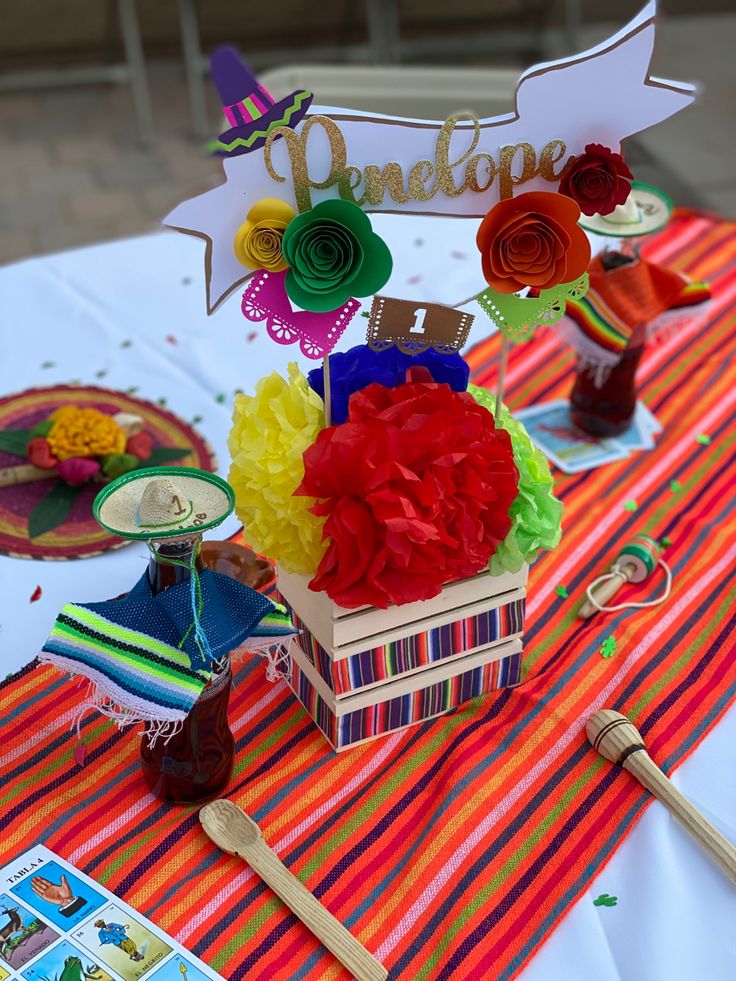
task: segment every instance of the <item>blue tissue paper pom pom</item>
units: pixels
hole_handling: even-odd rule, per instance
[[[373,383],[392,388],[405,383],[407,369],[416,366],[422,366],[427,368],[435,382],[446,383],[455,391],[461,392],[467,390],[469,379],[469,367],[459,354],[441,354],[431,348],[419,355],[406,355],[394,346],[378,353],[364,343],[344,352],[331,354],[329,360],[331,391],[331,421],[334,426],[347,421],[349,396]],[[310,387],[324,400],[324,380],[322,367],[309,371],[307,376]]]

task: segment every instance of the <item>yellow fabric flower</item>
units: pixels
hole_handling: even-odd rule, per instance
[[[82,408],[75,406],[65,406],[52,413],[53,426],[45,437],[49,444],[52,454],[62,461],[74,457],[95,457],[124,452],[127,437],[124,431],[111,416],[93,408]]]
[[[244,526],[243,538],[258,551],[275,560],[289,572],[310,576],[314,575],[327,546],[321,539],[324,520],[311,514],[308,509],[316,502],[312,498],[292,495],[304,477],[303,453],[324,427],[324,408],[322,400],[310,387],[295,362],[288,366],[289,381],[275,372],[259,381],[254,396],[236,396],[229,446],[232,462],[228,479],[236,494],[236,512]]]
[[[288,224],[296,215],[295,210],[285,202],[274,198],[265,198],[255,203],[248,213],[246,220],[237,231],[233,245],[235,256],[242,265],[252,269],[265,269],[275,273],[288,268],[282,252],[282,242],[283,234]]]

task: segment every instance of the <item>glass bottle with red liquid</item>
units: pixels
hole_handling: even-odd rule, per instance
[[[612,437],[625,432],[630,426],[635,415],[637,400],[636,373],[645,348],[646,332],[642,328],[635,330],[621,358],[611,369],[599,386],[596,368],[591,366],[585,359],[578,357],[574,384],[570,397],[570,411],[572,422],[579,430],[596,437]],[[606,270],[631,263],[634,257],[618,252],[608,252],[601,257]]]
[[[228,708],[232,682],[231,666],[228,659],[221,670],[216,670],[178,732],[170,737],[159,737],[152,740],[144,733],[141,744],[141,761],[143,773],[150,790],[159,798],[178,804],[186,804],[205,801],[221,794],[231,778],[234,761],[235,741],[228,722]],[[154,543],[148,572],[153,594],[190,578],[192,555],[196,553],[194,565],[198,572],[206,568],[198,551],[199,539],[195,537],[189,539]]]

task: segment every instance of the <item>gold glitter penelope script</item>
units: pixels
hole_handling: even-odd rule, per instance
[[[486,152],[475,152],[480,138],[480,125],[476,116],[469,112],[458,112],[448,117],[442,125],[437,136],[434,161],[421,160],[411,166],[406,177],[399,162],[387,162],[383,166],[370,164],[361,169],[348,163],[346,142],[338,124],[329,117],[317,115],[309,118],[298,133],[285,126],[271,132],[264,147],[266,169],[273,180],[286,183],[287,175],[276,173],[271,156],[272,141],[282,136],[286,143],[297,206],[300,212],[312,208],[311,190],[337,186],[340,197],[358,204],[378,207],[383,204],[387,191],[394,203],[401,204],[412,200],[425,202],[440,194],[456,198],[466,191],[485,192],[498,179],[499,198],[503,199],[512,196],[514,188],[536,177],[552,182],[558,181],[566,163],[566,143],[559,139],[551,140],[542,149],[538,157],[535,148],[528,141],[500,147],[497,158]],[[320,127],[326,135],[330,145],[330,164],[326,177],[320,181],[310,174],[307,159],[308,144],[313,127]],[[450,144],[457,124],[469,120],[473,129],[465,129],[471,139],[464,151],[454,159],[450,159]]]

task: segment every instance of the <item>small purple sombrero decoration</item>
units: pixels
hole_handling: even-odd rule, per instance
[[[211,54],[211,74],[221,99],[225,116],[232,127],[207,144],[207,150],[216,155],[231,157],[247,153],[263,146],[270,132],[280,126],[295,127],[305,115],[312,101],[312,94],[302,90],[296,91],[282,100],[276,102],[245,65],[236,49],[230,46],[221,46]]]

